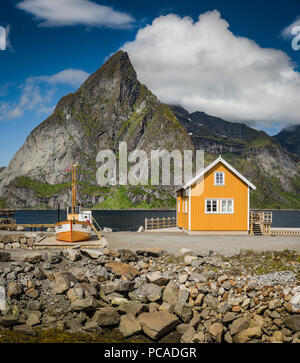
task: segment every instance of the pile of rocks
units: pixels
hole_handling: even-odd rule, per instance
[[[180,250],[176,256],[167,254],[159,249],[145,249],[134,252],[127,250],[116,251],[105,248],[101,250],[90,250],[70,249],[62,251],[27,252],[21,256],[20,260],[11,260],[10,251],[0,251],[0,285],[5,288],[7,295],[7,308],[0,316],[0,330],[10,330],[27,334],[36,335],[36,328],[47,329],[55,328],[71,332],[85,332],[91,334],[100,334],[106,329],[117,329],[125,338],[145,336],[152,341],[193,343],[212,342],[242,343],[247,342],[300,342],[300,287],[299,276],[300,266],[299,259],[291,262],[293,268],[288,271],[276,272],[261,276],[253,276],[237,270],[239,255],[229,261],[212,253],[208,255],[198,255],[190,251]]]
[[[53,234],[47,234],[43,232],[22,232],[24,233],[20,233],[16,234],[12,233],[1,234],[0,237],[0,249],[10,250],[17,249],[32,249],[33,245],[37,242],[44,238],[45,236],[49,236]]]
[[[5,218],[0,218],[0,230],[12,231],[17,230],[17,226],[16,222],[13,218],[9,218],[7,217]]]

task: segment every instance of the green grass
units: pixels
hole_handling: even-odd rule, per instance
[[[154,200],[150,203],[148,203],[144,201],[137,205],[137,208],[140,209],[175,209],[176,207],[176,199],[174,198],[170,198],[168,199],[156,199]]]
[[[72,333],[55,329],[44,330],[42,329],[34,329],[36,336],[31,336],[11,331],[1,331],[0,338],[0,343],[142,343],[151,342],[148,338],[140,336],[136,337],[124,338],[121,333],[115,330],[111,331],[106,331],[99,334],[79,333]]]
[[[251,250],[245,250],[241,251],[241,254],[230,257],[230,259],[225,257],[223,258],[224,262],[233,262],[234,265],[229,268],[227,272],[228,273],[240,274],[242,272],[247,274],[256,275],[262,275],[282,271],[291,271],[298,275],[300,274],[299,268],[295,265],[300,262],[300,257],[298,251],[286,250],[280,251],[273,251],[255,252]]]
[[[33,180],[27,177],[18,177],[13,183],[14,186],[18,188],[23,188],[33,190],[36,194],[37,196],[47,198],[60,194],[64,193],[66,190],[70,189],[70,183],[56,184],[54,185]]]
[[[256,191],[251,193],[251,208],[266,209],[300,209],[300,192],[293,193],[283,190],[278,180],[274,177],[271,178],[265,177],[264,183],[257,183],[258,187]],[[296,184],[300,181],[296,177],[295,182]],[[269,191],[265,189],[265,185],[268,187]],[[294,187],[298,190],[298,184]]]
[[[79,182],[77,183],[79,192],[85,195],[91,196],[106,195],[110,192],[111,188],[107,187],[100,187],[96,185],[93,185],[82,182]]]
[[[128,196],[127,196],[125,187],[121,187],[117,188],[114,188],[114,192],[108,196],[106,200],[101,203],[94,205],[93,209],[108,209],[112,210],[121,209],[131,209],[133,206]]]
[[[131,202],[128,193],[134,191],[133,195],[137,196],[139,195],[143,196],[147,194],[141,187],[134,188],[130,187],[129,189],[123,186],[118,187],[110,187],[110,193],[106,196],[106,200],[100,203],[93,206],[93,209],[117,210],[132,209],[174,209],[176,206],[176,199],[166,194],[163,200],[163,194],[161,200],[153,196],[152,195],[151,202],[142,201],[142,202],[135,204]]]
[[[0,209],[6,209],[7,207],[7,199],[5,198],[1,198],[0,201]]]

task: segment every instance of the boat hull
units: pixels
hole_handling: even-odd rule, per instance
[[[91,239],[91,225],[89,222],[69,221],[64,221],[66,222],[61,222],[56,224],[55,227],[55,231],[56,239],[59,241],[67,242],[72,243],[78,242],[87,241]]]

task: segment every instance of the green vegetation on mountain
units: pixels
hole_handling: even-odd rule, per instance
[[[7,204],[7,199],[5,198],[0,198],[0,209],[6,209],[8,207]]]
[[[20,177],[14,180],[13,186],[16,188],[22,188],[31,190],[35,192],[37,196],[44,198],[47,198],[55,196],[63,193],[70,189],[71,185],[71,183],[56,184],[55,185],[47,183],[43,183],[36,180],[33,180],[27,177]]]

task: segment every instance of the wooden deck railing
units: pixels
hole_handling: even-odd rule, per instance
[[[272,212],[250,212],[250,234],[253,235],[257,233],[257,227],[260,234],[264,236],[269,236],[271,235],[271,231],[272,217],[273,216]]]
[[[145,221],[145,231],[149,230],[162,229],[176,227],[176,217],[171,217],[173,218],[167,217],[169,218],[152,218],[150,219],[146,218]]]
[[[272,212],[250,212],[250,223],[268,223],[272,224],[272,216],[273,216]]]

